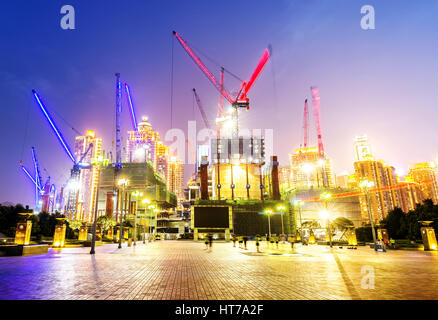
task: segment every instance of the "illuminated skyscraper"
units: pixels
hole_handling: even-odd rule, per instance
[[[160,139],[158,132],[152,130],[152,126],[148,121],[148,117],[142,117],[142,121],[138,125],[138,131],[128,131],[128,135],[125,158],[125,162],[145,162],[146,158],[150,162],[155,163],[156,151],[156,147],[157,143]]]
[[[334,187],[331,164],[331,160],[325,157],[321,158],[317,147],[310,147],[308,148],[304,148],[296,149],[294,153],[290,155],[291,171],[292,185],[298,188],[311,188]]]
[[[184,202],[184,167],[183,163],[179,159],[174,156],[171,156],[168,166],[168,173],[167,186],[168,190],[176,194],[178,201],[179,206],[183,200]]]
[[[393,186],[391,177],[392,172],[396,170],[392,167],[386,167],[383,161],[377,161],[372,158],[372,156],[368,156],[364,161],[355,161],[354,166],[357,182],[360,183],[365,180],[374,184],[374,189],[382,189],[379,191],[375,191],[369,192],[370,202],[373,218],[377,222],[385,218],[390,210],[394,209],[394,205],[390,188],[384,188]],[[360,198],[362,215],[365,220],[369,220],[368,205],[365,195],[362,195]]]
[[[371,147],[368,141],[368,139],[366,135],[361,135],[363,136],[359,136],[355,137],[354,141],[355,161],[362,161],[367,159],[367,157],[371,156]]]
[[[80,173],[79,183],[76,192],[74,190],[69,192],[74,195],[73,196],[76,208],[73,219],[79,219],[85,221],[92,221],[95,204],[96,190],[99,177],[99,170],[96,166],[89,169],[82,169]],[[92,146],[90,150],[81,162],[84,164],[91,164],[92,160],[103,155],[102,148],[102,139],[96,137],[94,131],[87,131],[85,136],[80,136],[76,137],[75,141],[74,154],[76,159],[81,159],[91,144]]]
[[[426,199],[431,199],[436,205],[438,202],[438,191],[435,173],[433,166],[429,163],[416,163],[413,168],[409,168],[409,174],[405,179],[410,182],[417,183],[421,191],[423,200]]]

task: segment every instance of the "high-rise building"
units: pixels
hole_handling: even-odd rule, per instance
[[[145,160],[152,161],[150,162],[155,163],[156,151],[156,146],[158,141],[160,141],[159,133],[152,130],[152,125],[148,121],[148,117],[142,117],[142,121],[138,125],[138,131],[128,131],[127,145],[126,147],[125,162],[145,162]]]
[[[168,167],[168,173],[167,186],[168,190],[174,193],[177,197],[179,206],[184,200],[184,167],[183,162],[176,157],[171,155]]]
[[[409,174],[405,179],[410,182],[417,183],[421,191],[422,195],[422,199],[431,199],[436,205],[438,202],[438,191],[436,178],[435,173],[433,166],[429,163],[416,163],[413,168],[409,168]]]
[[[363,136],[356,136],[354,140],[355,161],[362,161],[367,159],[372,154],[371,151],[371,147],[369,143],[368,139],[366,135],[361,135]]]
[[[169,148],[160,141],[159,140],[156,144],[154,167],[158,175],[165,181],[167,181],[168,176],[169,154]]]
[[[73,190],[70,190],[68,195],[70,203],[73,203],[74,210],[67,212],[67,216],[72,219],[76,219],[86,221],[92,221],[95,205],[95,201],[99,176],[99,168],[93,166],[88,169],[81,169],[78,184]],[[81,159],[91,145],[91,148],[82,161],[83,164],[87,163],[91,164],[92,160],[97,158],[103,155],[101,138],[97,138],[94,131],[87,131],[85,136],[78,136],[75,140],[74,155],[76,159]]]
[[[291,171],[292,185],[298,188],[313,188],[334,187],[331,164],[331,160],[327,157],[321,158],[317,147],[309,147],[307,148],[302,148],[296,149],[294,153],[290,155]]]
[[[393,171],[395,171],[393,167],[387,167],[383,161],[376,161],[369,155],[366,160],[354,162],[355,175],[359,184],[365,180],[374,184],[374,189],[380,189],[379,191],[369,192],[369,198],[372,215],[374,220],[377,222],[385,218],[390,210],[394,209],[394,204],[391,191],[389,187],[393,186],[391,176]],[[369,214],[368,212],[369,208],[366,197],[367,196],[363,195],[360,198],[362,213],[364,220],[369,220]]]

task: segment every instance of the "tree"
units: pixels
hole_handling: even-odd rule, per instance
[[[84,223],[80,220],[75,220],[71,219],[73,220],[68,219],[67,221],[69,226],[72,230],[78,230],[83,224]]]
[[[102,230],[105,231],[116,225],[116,221],[110,216],[102,216],[97,219],[97,223],[101,226]]]
[[[385,226],[388,231],[388,235],[392,238],[399,239],[405,239],[408,232],[406,215],[401,208],[396,207],[391,211],[388,214],[381,222]]]

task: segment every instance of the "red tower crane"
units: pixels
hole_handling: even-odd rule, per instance
[[[266,48],[263,54],[252,75],[248,81],[243,81],[236,97],[232,98],[230,93],[223,87],[223,72],[221,75],[221,79],[219,83],[213,75],[207,68],[201,60],[191,49],[177,32],[173,30],[173,34],[177,39],[186,52],[209,80],[225,99],[229,101],[234,109],[232,118],[234,123],[233,136],[238,136],[238,124],[237,109],[243,107],[249,110],[249,99],[247,96],[255,81],[269,59],[269,52]]]
[[[316,87],[311,86],[312,99],[315,124],[317,132],[318,146],[318,150],[320,157],[324,157],[324,149],[322,140],[322,136],[320,118],[320,111],[319,107],[320,103],[319,89]]]

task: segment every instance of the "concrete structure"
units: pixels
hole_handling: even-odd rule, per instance
[[[260,187],[263,184],[261,168],[265,162],[264,143],[264,138],[256,137],[245,138],[241,137],[236,139],[229,138],[215,139],[211,139],[211,166],[213,170],[212,175],[213,186],[212,191],[212,195],[214,199],[227,200],[225,199],[235,200],[252,199],[261,200],[263,192]]]

